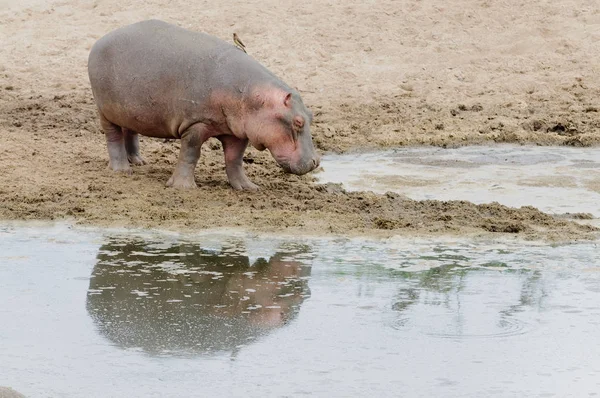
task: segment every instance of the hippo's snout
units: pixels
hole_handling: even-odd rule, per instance
[[[320,163],[320,156],[316,155],[305,162],[294,163],[283,161],[278,162],[279,164],[285,172],[297,175],[303,175],[310,172],[319,167]]]

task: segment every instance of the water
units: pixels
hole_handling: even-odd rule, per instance
[[[32,397],[166,397],[245,396],[249,397],[320,396],[559,396],[591,396],[600,390],[600,348],[595,344],[600,326],[600,252],[595,242],[556,246],[507,240],[494,242],[445,238],[335,239],[276,237],[217,232],[193,235],[71,228],[66,226],[29,226],[25,224],[0,226],[0,385],[8,385]]]
[[[357,154],[327,155],[322,162],[324,171],[316,175],[321,182],[343,183],[348,190],[370,190],[380,193],[391,191],[404,194],[413,199],[466,200],[476,203],[487,203],[495,201],[508,206],[517,207],[531,205],[543,211],[557,214],[582,212],[591,214],[595,217],[600,217],[600,150],[595,148],[537,147],[530,146],[499,145],[495,146],[477,146],[447,149],[433,147],[403,148],[387,151]]]

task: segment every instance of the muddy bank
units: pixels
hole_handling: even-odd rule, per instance
[[[0,102],[5,142],[1,154],[0,194],[3,198],[0,217],[6,219],[58,219],[71,218],[82,224],[177,229],[194,229],[216,227],[242,227],[256,231],[349,234],[372,233],[438,233],[467,234],[491,232],[517,234],[534,239],[564,239],[589,238],[595,235],[593,228],[550,216],[530,207],[515,209],[497,204],[476,205],[465,201],[415,201],[395,194],[379,195],[367,192],[346,192],[337,185],[317,185],[310,175],[301,177],[284,174],[268,154],[250,150],[245,157],[247,174],[263,189],[255,193],[233,192],[227,184],[220,145],[215,139],[204,146],[196,177],[200,188],[192,191],[180,191],[164,187],[178,157],[179,142],[142,138],[142,152],[149,164],[135,168],[132,176],[119,175],[108,170],[104,139],[97,122],[94,105],[89,90],[71,94],[24,98],[12,92],[12,100]]]
[[[446,7],[433,0],[395,2],[386,0],[370,6],[358,1],[322,3],[314,1],[289,6],[270,0],[229,6],[212,2],[140,2],[136,0],[93,2],[43,0],[7,1],[0,12],[0,35],[4,40],[0,52],[0,192],[0,219],[73,219],[84,224],[192,229],[222,226],[274,231],[288,230],[309,233],[449,233],[453,234],[504,233],[533,238],[564,239],[592,237],[597,232],[564,219],[555,219],[532,208],[513,209],[494,204],[476,205],[468,202],[414,201],[403,197],[345,192],[334,186],[320,187],[310,177],[284,176],[268,155],[251,150],[246,155],[247,175],[263,188],[259,193],[235,193],[227,185],[219,143],[206,144],[195,176],[201,188],[191,192],[172,191],[164,186],[175,165],[179,144],[144,138],[141,147],[148,164],[135,168],[133,176],[114,175],[106,169],[108,158],[92,100],[86,69],[89,49],[99,37],[118,26],[153,17],[226,39],[235,31],[242,36],[250,54],[299,90],[316,115],[313,130],[316,144],[321,151],[345,151],[375,147],[418,145],[454,146],[492,142],[533,143],[543,145],[595,145],[600,143],[598,107],[600,92],[595,69],[600,58],[594,26],[598,18],[590,2],[567,1],[557,5],[465,0],[457,7]]]

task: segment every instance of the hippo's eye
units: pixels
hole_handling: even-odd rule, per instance
[[[284,129],[287,133],[291,135],[293,140],[296,141],[298,137],[297,136],[297,130],[298,130],[294,125],[293,120],[290,120],[288,116],[287,118],[285,115],[279,115],[276,119],[279,124],[280,127]]]

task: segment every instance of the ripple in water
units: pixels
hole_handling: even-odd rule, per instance
[[[513,318],[503,319],[493,324],[482,324],[477,327],[472,326],[466,327],[460,327],[460,325],[453,325],[449,324],[445,326],[437,327],[430,325],[415,325],[408,316],[396,319],[391,326],[396,330],[417,332],[419,334],[438,338],[455,340],[478,339],[486,339],[503,338],[522,335],[529,333],[532,329],[531,325],[518,319]]]
[[[464,339],[487,338],[500,338],[521,335],[528,333],[530,329],[528,324],[522,321],[510,318],[497,322],[496,326],[496,330],[489,331],[471,332],[462,333],[426,332],[425,334],[430,336],[451,339]]]

